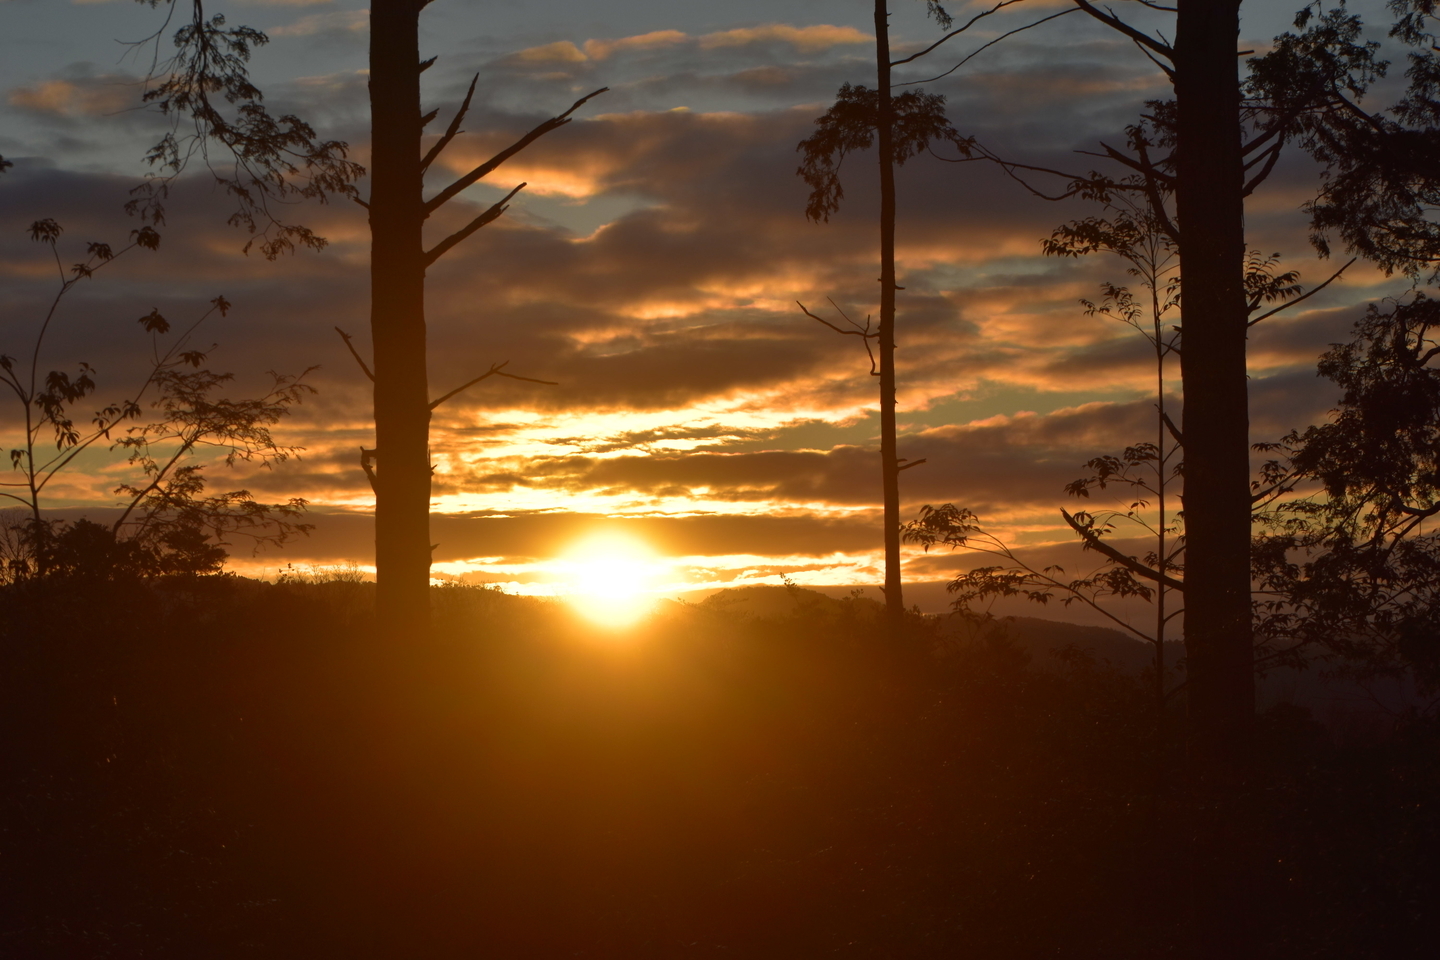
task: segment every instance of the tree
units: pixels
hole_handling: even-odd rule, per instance
[[[1440,224],[1435,215],[1440,206],[1440,53],[1435,27],[1440,21],[1435,0],[1390,0],[1388,6],[1397,19],[1389,35],[1411,48],[1407,56],[1407,86],[1404,96],[1388,110],[1368,111],[1359,105],[1362,88],[1337,89],[1305,125],[1300,144],[1326,167],[1320,189],[1307,208],[1311,214],[1314,244],[1322,254],[1330,253],[1330,237],[1337,235],[1345,247],[1382,267],[1387,273],[1399,271],[1418,281],[1427,275],[1432,282],[1440,271]],[[1259,61],[1255,83],[1268,93],[1294,86],[1331,65],[1337,49],[1354,48],[1359,19],[1346,13],[1343,3],[1329,11],[1302,9],[1295,22],[1300,33],[1277,38],[1276,49]]]
[[[194,136],[166,138],[150,154],[169,177],[177,176],[212,141],[223,145],[236,162],[235,173],[216,176],[239,203],[231,222],[253,231],[270,229],[261,250],[269,257],[301,246],[323,247],[323,238],[272,216],[273,204],[281,199],[349,196],[368,210],[371,233],[371,364],[365,363],[344,331],[340,334],[374,387],[376,447],[361,450],[361,463],[376,495],[377,614],[392,629],[421,629],[429,620],[429,570],[432,550],[428,530],[432,468],[427,450],[431,411],[463,390],[492,376],[543,383],[505,371],[502,362],[438,399],[430,400],[426,365],[425,274],[433,263],[504,213],[523,182],[461,229],[426,249],[422,228],[431,215],[539,138],[569,123],[574,112],[605,89],[590,93],[427,199],[423,179],[443,150],[459,134],[478,81],[478,74],[445,132],[425,151],[424,130],[439,112],[422,113],[420,77],[435,61],[419,58],[419,19],[431,0],[375,0],[371,6],[369,72],[372,131],[369,200],[361,200],[352,185],[361,169],[346,160],[344,143],[315,140],[312,129],[293,116],[269,118],[245,68],[251,48],[267,39],[253,28],[226,28],[223,16],[205,18],[200,0],[192,0],[193,19],[175,34],[176,55],[160,67],[167,80],[147,96],[170,115],[194,122]],[[154,210],[150,198],[163,195],[168,179],[137,197],[137,211]],[[217,91],[234,109],[235,119],[210,98]],[[174,0],[137,0],[154,6]]]
[[[502,214],[523,183],[464,227],[426,250],[422,235],[424,224],[434,212],[542,136],[569,123],[572,114],[604,88],[577,100],[568,110],[540,125],[430,198],[424,197],[424,173],[459,132],[479,75],[444,134],[426,151],[422,151],[422,131],[437,113],[421,114],[420,75],[435,61],[419,59],[419,16],[429,0],[375,0],[371,9],[369,86],[372,116],[371,194],[366,206],[372,231],[371,319],[376,447],[361,454],[379,465],[370,471],[376,496],[377,613],[389,627],[413,629],[428,623],[431,547],[428,530],[432,468],[428,450],[430,412],[459,391],[453,391],[432,402],[428,390],[424,288],[426,269],[443,255]],[[525,380],[494,366],[470,384],[493,375]]]
[[[975,604],[998,597],[1020,596],[1042,604],[1055,599],[1088,607],[1155,649],[1153,680],[1156,711],[1162,713],[1169,698],[1179,687],[1166,691],[1165,645],[1169,622],[1184,611],[1168,608],[1167,598],[1185,593],[1185,529],[1182,512],[1170,510],[1170,491],[1183,474],[1183,436],[1167,412],[1166,360],[1181,351],[1181,330],[1173,315],[1182,302],[1175,244],[1148,204],[1119,193],[1106,204],[1106,216],[1088,217],[1058,227],[1043,244],[1048,255],[1079,257],[1103,250],[1120,257],[1141,287],[1138,295],[1126,286],[1105,282],[1101,301],[1080,300],[1087,314],[1117,319],[1141,333],[1155,361],[1155,416],[1153,440],[1134,443],[1120,453],[1097,456],[1084,463],[1088,473],[1065,486],[1067,494],[1089,500],[1093,490],[1121,489],[1127,503],[1115,509],[1059,513],[1086,549],[1103,557],[1097,569],[1073,579],[1059,566],[1038,568],[1022,559],[1006,542],[984,529],[974,512],[952,504],[923,508],[918,518],[906,525],[905,537],[927,548],[942,546],[990,554],[1003,562],[960,573],[949,586],[957,612],[976,617]],[[1295,272],[1277,272],[1278,255],[1264,256],[1253,250],[1247,258],[1246,289],[1250,315],[1264,311],[1251,325],[1313,295],[1337,277],[1302,295]],[[1290,472],[1268,469],[1252,486],[1256,502],[1268,505],[1292,488]],[[1154,628],[1145,631],[1109,608],[1109,601],[1133,599],[1154,603]],[[1124,553],[1111,542],[1118,531],[1148,539],[1154,544],[1142,557]]]
[[[1248,252],[1244,232],[1244,201],[1270,176],[1284,149],[1337,103],[1360,95],[1384,67],[1374,60],[1374,46],[1359,42],[1359,19],[1334,10],[1307,34],[1313,42],[1304,61],[1271,70],[1280,60],[1252,60],[1250,77],[1242,82],[1236,48],[1241,0],[1178,0],[1173,8],[1135,0],[1146,7],[1174,11],[1173,44],[1083,0],[1072,0],[1074,7],[1133,42],[1172,81],[1174,100],[1150,102],[1143,121],[1128,128],[1126,150],[1103,144],[1100,155],[1126,170],[1119,178],[1096,172],[1080,175],[1014,162],[975,145],[977,155],[995,161],[1014,176],[1029,170],[1066,177],[1070,186],[1055,197],[1026,184],[1037,195],[1055,198],[1082,195],[1104,201],[1121,192],[1143,197],[1178,251],[1187,289],[1181,371],[1184,394],[1185,510],[1188,525],[1186,646],[1188,669],[1188,747],[1193,775],[1215,783],[1243,781],[1253,741],[1254,695],[1249,552],[1252,512],[1246,358],[1247,329],[1255,322],[1246,285]],[[1266,76],[1284,79],[1283,83],[1265,84]]]
[[[838,174],[847,154],[875,146],[877,151],[880,195],[879,225],[880,295],[878,328],[872,333],[867,326],[846,331],[814,315],[801,304],[802,311],[840,333],[860,336],[868,351],[872,340],[878,345],[878,365],[872,355],[872,374],[880,379],[881,462],[886,611],[893,625],[904,613],[900,549],[899,474],[921,463],[898,457],[896,419],[895,325],[897,284],[895,258],[896,201],[895,168],[937,143],[948,142],[968,157],[971,140],[961,137],[944,114],[944,97],[914,89],[895,96],[892,86],[892,68],[916,61],[1018,0],[1002,0],[958,27],[939,2],[927,0],[928,13],[947,33],[920,52],[895,60],[891,59],[888,0],[876,0],[874,7],[877,88],[842,84],[834,105],[815,122],[816,131],[797,146],[803,160],[797,172],[811,188],[805,215],[814,222],[828,221],[845,195]]]
[[[1415,289],[1407,297],[1368,309],[1349,344],[1336,344],[1321,360],[1320,371],[1344,390],[1331,421],[1275,443],[1299,477],[1320,487],[1316,496],[1275,505],[1255,555],[1256,575],[1267,591],[1260,607],[1265,630],[1289,639],[1295,650],[1322,649],[1364,672],[1409,672],[1423,690],[1440,684],[1434,623],[1440,552],[1430,520],[1437,514],[1435,453],[1440,412],[1433,361],[1439,354],[1433,332],[1440,324],[1434,299]],[[1437,5],[1431,0],[1392,0],[1388,7],[1397,18],[1390,35],[1409,46],[1406,94],[1387,111],[1366,112],[1355,97],[1336,96],[1308,126],[1302,144],[1325,165],[1325,178],[1310,208],[1316,248],[1328,254],[1331,234],[1387,271],[1434,283],[1440,261],[1440,162],[1440,51],[1436,45]],[[1277,66],[1262,81],[1273,87],[1284,81],[1284,65],[1315,60],[1326,39],[1353,26],[1340,9],[1312,18],[1307,8],[1296,20],[1303,33],[1284,37],[1272,55]]]
[[[22,436],[7,453],[18,480],[0,482],[0,498],[23,507],[25,515],[19,523],[9,523],[0,548],[3,581],[77,572],[84,566],[153,574],[216,572],[233,537],[244,537],[257,544],[279,544],[311,528],[298,520],[306,504],[300,499],[269,505],[257,502],[246,489],[207,495],[202,451],[221,451],[227,467],[243,461],[266,466],[294,457],[299,448],[277,444],[269,429],[312,389],[299,377],[272,374],[273,388],[262,397],[235,401],[215,395],[233,377],[203,369],[208,351],[194,348],[193,334],[212,314],[228,312],[229,302],[218,296],[198,319],[166,344],[171,324],[155,309],[137,321],[152,338],[153,362],[146,377],[128,397],[107,404],[81,423],[75,408],[96,390],[95,369],[82,361],[74,375],[58,369],[42,374],[41,359],[67,293],[108,265],[136,250],[157,250],[160,236],[148,226],[132,231],[130,244],[117,250],[104,243],[87,244],[87,259],[66,270],[57,247],[63,228],[51,219],[31,224],[31,238],[49,246],[60,278],[58,288],[24,358],[0,354],[0,380],[21,408]],[[89,450],[106,448],[123,454],[135,472],[114,489],[121,496],[119,517],[106,527],[87,521],[72,525],[43,516],[45,490]],[[147,404],[160,412],[157,420],[139,425]]]
[[[1296,479],[1317,489],[1308,497],[1278,501],[1264,514],[1265,528],[1256,539],[1255,574],[1263,592],[1257,604],[1257,629],[1294,656],[1318,651],[1363,674],[1410,675],[1422,691],[1440,688],[1440,638],[1435,627],[1440,610],[1440,538],[1432,521],[1440,512],[1440,351],[1440,302],[1417,293],[1382,308],[1371,304],[1349,343],[1336,345],[1322,357],[1318,371],[1343,389],[1343,395],[1329,422],[1291,434],[1272,446],[1285,456]]]

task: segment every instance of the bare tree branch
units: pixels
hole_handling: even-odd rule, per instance
[[[895,84],[895,86],[907,86],[932,82],[950,75],[986,49],[1015,34],[1025,31],[1062,16],[1076,11],[1072,8],[1045,17],[1000,35],[982,45],[963,58],[948,70],[934,77],[928,79]],[[914,57],[894,62],[892,66],[907,62]]]
[[[1247,327],[1253,326],[1266,319],[1305,300],[1324,289],[1343,274],[1359,258],[1352,258],[1323,283],[1294,299],[1274,308],[1258,317],[1249,321]]]
[[[1086,0],[1073,0],[1077,7],[1094,18],[1129,37],[1138,44],[1146,47],[1174,63],[1174,50],[1170,46],[1131,26],[1112,13],[1101,11]]]
[[[492,365],[486,372],[443,395],[429,404],[429,409],[434,410],[448,400],[472,386],[492,376],[500,376],[519,381],[550,385],[559,385],[555,382],[526,377],[504,372],[503,368],[508,365],[509,360],[501,363]]]
[[[374,382],[375,376],[369,367],[361,357],[352,342],[352,336],[337,326],[333,327],[342,338],[350,352],[368,379]]]
[[[424,254],[424,264],[427,268],[456,245],[466,239],[474,233],[503,214],[508,208],[507,203],[528,184],[522,182],[503,198],[494,204],[465,227],[443,240],[430,251]]]
[[[422,160],[421,165],[422,176],[443,150],[460,132],[460,125],[468,112],[478,80],[478,72],[472,80],[466,95],[461,105],[444,134],[430,149]]]
[[[830,329],[842,335],[850,335],[860,337],[866,348],[870,361],[872,376],[878,376],[876,365],[876,359],[870,345],[870,341],[878,338],[879,333],[870,331],[868,317],[865,327],[861,327],[841,311],[841,315],[857,329],[851,330],[846,330],[835,325],[808,310],[803,303],[796,301],[803,313],[808,317],[819,322]],[[833,306],[835,301],[831,300]]]
[[[1001,0],[992,7],[974,16],[962,26],[950,31],[926,48],[912,55],[899,60],[891,61],[891,67],[902,65],[921,58],[939,47],[950,39],[967,31],[978,22],[1021,0]]]
[[[1281,154],[1286,141],[1279,139],[1275,144],[1253,160],[1246,164],[1245,169],[1264,158],[1264,163],[1260,171],[1243,186],[1242,197],[1249,197],[1259,185],[1267,179],[1273,170]]]
[[[1184,441],[1183,434],[1171,418],[1168,413],[1162,413],[1162,420],[1167,430],[1179,445],[1184,446]]]
[[[540,124],[513,144],[458,179],[425,204],[425,212],[428,216],[459,193],[489,174],[510,158],[544,135],[570,122],[570,115],[591,99],[609,90],[608,86],[603,87],[577,100],[563,113]]]

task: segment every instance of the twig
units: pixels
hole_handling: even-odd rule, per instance
[[[508,365],[509,360],[501,363],[492,365],[486,372],[452,390],[429,404],[429,409],[434,410],[446,401],[472,386],[492,376],[500,376],[519,381],[529,382],[547,385],[558,385],[558,382],[526,377],[504,372],[503,368]]]
[[[1007,32],[987,42],[963,58],[947,71],[932,78],[896,84],[894,86],[899,87],[932,82],[950,75],[986,49],[1013,35],[1065,15],[1076,11],[1072,8],[1045,17],[1023,26]],[[925,51],[903,60],[892,62],[891,67],[909,62],[937,47],[946,37]]]
[[[352,337],[336,325],[334,328],[342,338],[350,352],[368,379],[374,382],[375,376],[369,367],[361,357],[352,342]]]
[[[806,316],[821,323],[830,329],[842,335],[853,335],[861,338],[870,360],[872,376],[878,375],[876,367],[876,360],[870,345],[870,340],[878,339],[879,333],[870,331],[868,317],[866,326],[862,328],[859,324],[849,318],[836,306],[841,315],[857,329],[845,330],[831,323],[808,310],[803,303],[795,301]],[[835,301],[831,300],[832,306]]]
[[[1359,258],[1352,258],[1323,283],[1293,300],[1287,302],[1278,306],[1247,323],[1247,328],[1253,326],[1266,319],[1307,299],[1322,290],[1339,277]]]

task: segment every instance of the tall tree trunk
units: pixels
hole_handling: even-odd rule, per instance
[[[1191,767],[1200,777],[1229,779],[1243,772],[1255,722],[1249,555],[1251,527],[1246,351],[1248,313],[1244,288],[1244,226],[1241,110],[1238,65],[1239,0],[1179,0],[1175,52],[1178,127],[1176,196],[1184,286],[1182,367],[1184,388],[1186,562],[1185,633]]]
[[[422,232],[425,214],[422,190],[420,80],[418,21],[423,0],[374,0],[371,7],[369,85],[372,115],[369,212],[372,237],[371,308],[376,436],[376,519],[377,613],[383,625],[395,629],[424,629],[429,619],[429,572],[431,557],[428,528],[431,474],[428,452],[429,421]]]
[[[1201,956],[1244,959],[1257,950],[1243,788],[1254,723],[1254,693],[1249,557],[1251,517],[1246,359],[1247,307],[1243,284],[1245,264],[1241,109],[1238,64],[1239,0],[1179,0],[1175,44],[1177,119],[1177,204],[1183,284],[1184,506],[1187,534],[1185,592],[1189,764],[1194,800],[1189,868],[1191,917]]]
[[[876,0],[874,8],[877,67],[877,139],[880,173],[880,318],[878,332],[880,387],[881,453],[884,510],[885,590],[886,611],[892,622],[898,621],[904,612],[900,563],[899,468],[896,429],[895,321],[896,282],[895,259],[896,194],[894,177],[893,116],[891,101],[891,75],[887,0]]]

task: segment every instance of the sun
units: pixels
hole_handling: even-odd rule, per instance
[[[652,550],[643,543],[630,537],[607,535],[586,539],[570,547],[561,557],[560,566],[568,597],[579,613],[598,624],[614,627],[628,627],[642,617],[654,604],[650,589],[657,571],[656,559]]]

